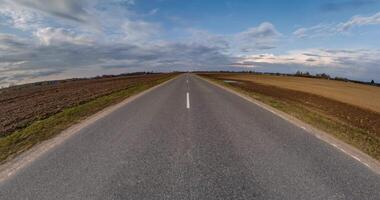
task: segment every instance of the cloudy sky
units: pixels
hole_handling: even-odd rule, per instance
[[[380,83],[380,0],[276,0],[136,0],[0,0],[0,86],[5,86],[43,80],[90,76],[138,71],[209,70],[249,70],[293,73],[298,70],[316,73],[328,73],[334,76],[339,76],[366,81],[374,80]]]

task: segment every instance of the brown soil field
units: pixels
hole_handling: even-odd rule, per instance
[[[241,80],[253,82],[262,84],[267,85],[276,86],[282,88],[294,90],[318,95],[331,99],[350,104],[356,106],[374,111],[380,113],[380,87],[377,87],[355,83],[331,80],[310,78],[299,77],[281,76],[263,75],[243,74],[220,74],[219,78],[223,78]]]
[[[53,81],[30,84],[7,88],[0,90],[0,137],[6,136],[17,130],[25,127],[34,121],[44,119],[67,108],[75,106],[89,101],[101,96],[132,87],[136,85],[161,79],[171,75],[169,74],[146,74],[148,75],[125,76],[91,79],[54,81]]]

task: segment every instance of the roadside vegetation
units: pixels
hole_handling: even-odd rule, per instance
[[[346,142],[352,145],[376,159],[380,161],[380,88],[376,86],[365,85],[349,82],[300,77],[288,77],[268,75],[254,75],[246,73],[200,73],[201,76],[245,94],[270,106],[287,113]]]
[[[109,106],[117,103],[133,95],[173,78],[178,74],[173,73],[169,74],[148,74],[128,76],[116,76],[99,77],[90,79],[70,80],[37,83],[14,87],[0,90],[1,97],[0,102],[0,163],[3,163],[37,144],[54,136],[70,126],[79,122],[84,119]]]

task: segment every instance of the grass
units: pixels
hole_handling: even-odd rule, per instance
[[[237,87],[218,79],[207,77],[210,80],[217,83],[230,88],[236,91],[244,94],[252,98],[262,102],[274,108],[284,112],[294,117],[319,129],[324,131],[345,142],[353,146],[369,155],[375,159],[380,160],[380,138],[373,134],[369,134],[367,130],[361,129],[342,122],[315,109],[312,109],[306,105],[303,105],[296,102],[288,101],[276,98],[270,96],[255,92],[245,90],[241,88]]]
[[[294,90],[311,93],[332,99],[350,104],[377,112],[380,112],[380,87],[366,85],[340,81],[310,78],[300,77],[281,76],[265,75],[241,74],[226,74],[225,77],[231,78],[239,80],[252,81],[261,84],[274,86],[282,88]]]
[[[170,79],[175,75],[172,75],[152,82],[135,84],[129,88],[103,96],[77,106],[66,109],[45,119],[36,121],[25,128],[17,131],[5,137],[0,138],[0,163],[3,163],[13,158],[23,152],[29,149],[35,145],[53,137],[69,127],[105,108],[109,106],[117,103],[129,97],[161,83]]]

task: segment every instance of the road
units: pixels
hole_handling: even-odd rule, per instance
[[[319,199],[380,199],[380,177],[361,163],[314,136],[268,111],[237,96],[192,75],[186,74],[146,94],[84,128],[61,144],[54,147],[20,170],[14,175],[0,183],[0,200],[34,199],[38,200],[67,199],[97,199],[101,200],[116,199]]]

